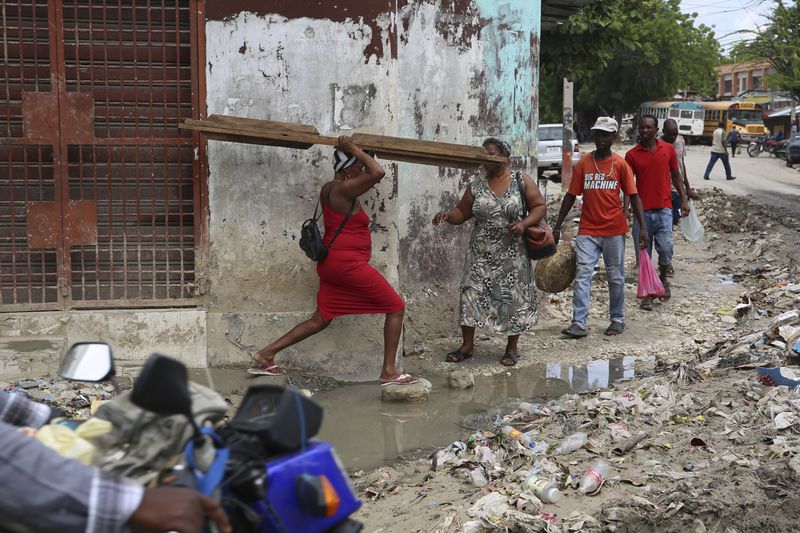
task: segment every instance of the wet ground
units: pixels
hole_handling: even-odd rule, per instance
[[[505,414],[521,400],[548,400],[566,394],[607,387],[613,383],[635,378],[637,361],[633,356],[607,360],[595,360],[583,365],[566,365],[557,362],[533,365],[502,374],[475,377],[475,387],[464,390],[449,390],[445,377],[430,376],[433,388],[428,402],[415,404],[381,401],[381,389],[374,383],[356,383],[342,384],[314,395],[313,399],[323,406],[325,413],[319,439],[332,442],[348,470],[370,469],[404,458],[428,455],[434,448],[441,447],[461,437],[465,430],[482,424],[483,420]],[[240,370],[212,369],[210,373],[215,389],[237,406],[248,385],[265,382],[284,382],[282,378],[250,378]],[[207,384],[206,370],[192,371],[191,379]]]

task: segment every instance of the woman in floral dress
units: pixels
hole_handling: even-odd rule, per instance
[[[444,221],[453,225],[459,225],[474,217],[475,223],[466,256],[461,286],[460,321],[463,339],[460,347],[447,355],[447,362],[460,362],[473,356],[475,327],[486,328],[508,337],[505,352],[500,362],[507,366],[514,366],[518,359],[518,340],[520,334],[536,323],[537,313],[531,261],[527,256],[522,236],[527,228],[536,225],[546,213],[546,205],[535,182],[527,174],[511,171],[508,164],[486,164],[486,177],[471,179],[458,205],[452,210],[438,213],[433,220],[434,227]],[[509,144],[501,139],[489,138],[482,144],[489,154],[511,156]],[[530,212],[523,221],[522,216],[525,200]],[[524,201],[520,189],[526,194]]]

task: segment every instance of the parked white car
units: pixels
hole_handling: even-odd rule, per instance
[[[557,174],[551,178],[555,181],[560,181],[562,164],[563,124],[540,124],[538,128],[538,177],[541,178],[546,170],[556,170]],[[577,142],[573,136],[572,143],[572,164],[575,165],[580,159],[580,151]]]

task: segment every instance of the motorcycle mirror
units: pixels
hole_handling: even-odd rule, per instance
[[[134,404],[146,410],[165,416],[180,414],[187,416],[193,424],[191,396],[189,391],[187,369],[182,363],[175,359],[159,354],[153,354],[146,362],[134,384],[131,399]]]
[[[61,377],[69,380],[95,382],[107,380],[114,375],[114,369],[111,348],[108,344],[97,342],[80,342],[72,345],[65,356],[59,371]]]

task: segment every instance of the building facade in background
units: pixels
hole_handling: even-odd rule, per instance
[[[767,61],[748,61],[739,63],[717,66],[715,70],[718,76],[718,90],[717,95],[718,99],[731,99],[739,96],[749,91],[758,90],[765,90],[769,89],[766,77],[775,71]]]

